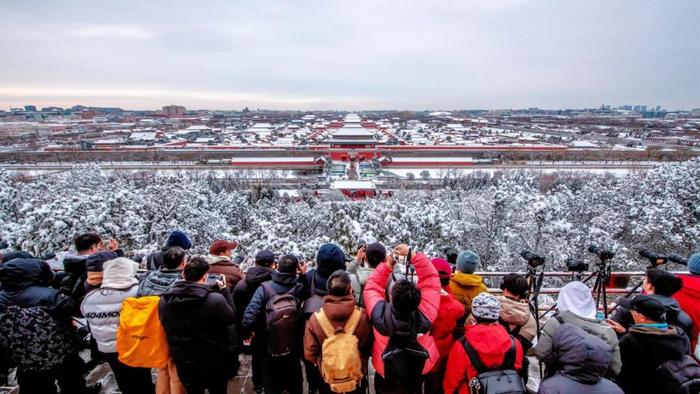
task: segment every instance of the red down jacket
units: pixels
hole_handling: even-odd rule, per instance
[[[512,343],[511,337],[501,324],[484,325],[479,324],[466,326],[465,338],[479,354],[481,360],[486,367],[499,367],[503,362],[506,354]],[[461,341],[455,341],[450,352],[443,384],[445,393],[469,394],[468,381],[478,375],[466,353]],[[515,340],[516,347],[515,368],[518,372],[522,369],[523,357],[522,346],[519,341]]]
[[[436,269],[425,254],[419,253],[411,258],[418,278],[417,286],[421,294],[421,301],[418,309],[424,320],[432,324],[437,319],[440,300],[440,282]],[[363,295],[367,313],[371,317],[375,307],[383,308],[385,301],[385,291],[392,269],[385,263],[381,263],[368,279]],[[372,362],[375,370],[384,378],[384,367],[382,355],[388,343],[388,337],[380,334],[374,327],[374,340],[372,352]],[[429,352],[429,358],[424,365],[423,374],[427,373],[433,368],[439,357],[438,349],[432,336],[427,333],[418,337],[418,342]]]
[[[439,352],[439,360],[432,372],[436,372],[444,368],[448,356],[454,341],[453,335],[459,320],[463,318],[465,314],[465,309],[463,305],[443,289],[440,295],[440,304],[437,318],[434,322],[430,332],[433,337]]]
[[[682,288],[672,296],[678,301],[682,310],[688,314],[692,320],[691,343],[691,349],[695,349],[700,331],[700,275],[677,275],[682,280],[683,284]]]

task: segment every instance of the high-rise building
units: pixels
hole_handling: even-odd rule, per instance
[[[162,109],[163,112],[166,116],[171,117],[184,116],[186,110],[184,106],[170,105],[168,106],[163,106]]]

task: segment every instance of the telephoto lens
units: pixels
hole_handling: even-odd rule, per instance
[[[657,253],[650,249],[643,249],[639,251],[640,256],[644,257],[650,261],[652,266],[656,266],[661,265],[666,263],[667,259],[667,257],[658,253]]]
[[[668,255],[668,261],[670,261],[674,263],[679,264],[686,266],[688,265],[688,259],[685,257],[678,254],[673,253]]]
[[[596,245],[595,246],[594,244],[589,246],[588,251],[591,253],[595,254],[602,260],[606,260],[610,259],[614,257],[615,253],[609,250],[606,250],[602,249]]]
[[[523,250],[520,255],[523,259],[527,260],[528,264],[532,267],[536,267],[541,265],[545,263],[545,261],[544,257],[538,255],[528,250]]]

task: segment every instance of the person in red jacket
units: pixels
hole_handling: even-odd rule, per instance
[[[440,281],[436,270],[425,254],[413,252],[407,245],[402,244],[397,246],[369,277],[363,295],[366,309],[374,326],[374,340],[372,352],[372,362],[375,369],[375,393],[398,392],[402,390],[390,390],[385,387],[385,369],[382,357],[392,337],[404,335],[413,337],[429,356],[423,365],[422,373],[426,374],[433,368],[439,357],[439,353],[433,337],[429,333],[431,325],[437,318],[440,300]],[[394,266],[393,253],[402,256],[410,256],[410,263],[414,266],[418,279],[417,285],[407,280],[401,280],[394,284],[391,293],[391,303],[385,299],[386,287]],[[394,295],[403,293],[399,298]],[[421,388],[416,386],[410,390]]]
[[[485,293],[481,293],[474,298],[472,305],[472,314],[476,321],[476,325],[467,325],[464,339],[475,349],[486,368],[497,368],[504,364],[506,353],[515,344],[515,359],[514,368],[517,372],[522,370],[524,356],[521,343],[510,336],[504,327],[498,321],[500,314],[500,302],[495,296]],[[449,355],[443,385],[445,393],[469,394],[469,381],[479,375],[471,362],[461,341],[455,341]]]
[[[700,252],[692,255],[688,260],[688,268],[691,275],[680,275],[678,276],[683,282],[681,289],[672,296],[678,301],[682,310],[688,314],[692,320],[691,341],[691,349],[695,349],[700,331]]]
[[[425,394],[440,394],[444,393],[442,385],[448,356],[455,339],[463,335],[464,320],[466,319],[464,306],[451,295],[448,291],[451,274],[451,266],[447,260],[440,258],[433,258],[431,262],[438,272],[442,288],[440,294],[440,303],[437,318],[433,324],[430,333],[433,337],[439,353],[439,359],[428,375],[426,375],[425,386]]]

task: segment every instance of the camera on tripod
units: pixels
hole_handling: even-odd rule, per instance
[[[602,249],[599,246],[595,245],[590,245],[588,249],[589,252],[594,254],[598,256],[598,257],[601,261],[605,261],[611,259],[615,256],[615,253],[610,250]]]
[[[567,271],[572,272],[581,273],[587,271],[589,267],[589,265],[578,259],[568,258],[570,259],[565,260]]]
[[[527,260],[528,265],[532,268],[536,268],[544,264],[545,262],[545,258],[534,253],[528,250],[523,250],[520,254],[523,259]]]

